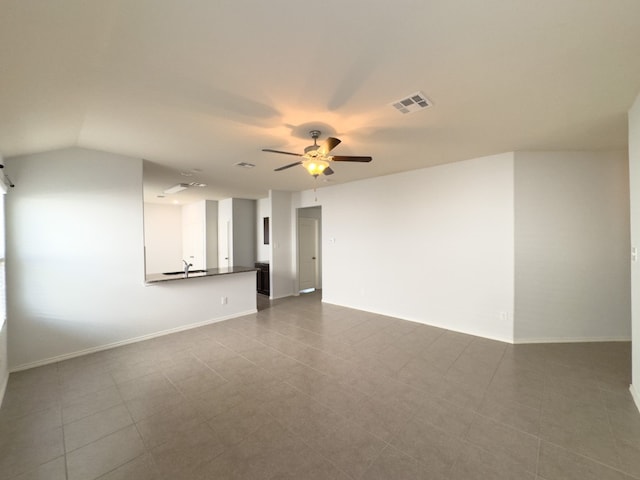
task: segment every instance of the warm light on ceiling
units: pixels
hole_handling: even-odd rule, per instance
[[[321,174],[322,174],[325,169],[329,166],[329,161],[318,158],[308,158],[302,162],[303,167],[313,176],[316,177]]]

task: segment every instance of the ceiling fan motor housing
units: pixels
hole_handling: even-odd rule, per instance
[[[309,157],[315,157],[319,155],[317,152],[319,145],[317,144],[317,140],[319,137],[321,133],[319,130],[311,130],[309,133],[315,144],[305,147],[304,151],[306,156]]]
[[[318,150],[319,146],[315,144],[305,147],[304,152],[305,152],[305,156],[310,157],[314,157],[319,156]]]

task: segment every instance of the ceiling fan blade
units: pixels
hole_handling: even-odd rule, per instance
[[[368,156],[333,156],[332,159],[334,161],[356,162],[370,162],[372,161],[372,157]]]
[[[302,161],[300,161],[290,164],[274,169],[274,171],[280,171],[302,164]]]
[[[296,156],[302,156],[302,154],[289,152],[276,150],[270,149],[262,149],[263,152],[267,152],[283,154],[291,155]]]
[[[326,167],[323,171],[323,174],[326,175],[330,175],[334,174],[334,172],[330,167]]]
[[[341,140],[333,137],[328,137],[318,150],[319,153],[324,156],[328,155],[329,152],[334,148],[341,143]]]

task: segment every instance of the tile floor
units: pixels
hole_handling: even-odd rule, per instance
[[[0,412],[0,479],[90,480],[205,479],[320,479],[579,480],[640,479],[640,416],[627,390],[630,379],[630,343],[612,343],[514,346],[441,329],[321,303],[317,293],[272,303],[262,300],[256,314],[11,375],[5,400]]]

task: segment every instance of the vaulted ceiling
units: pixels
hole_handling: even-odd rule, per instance
[[[265,197],[269,189],[301,190],[513,150],[584,149],[625,149],[627,144],[626,113],[640,89],[640,3],[636,0],[406,0],[385,1],[221,0],[0,0],[0,151],[6,157],[72,146],[99,149],[146,159],[146,194],[151,201],[189,200],[197,194],[216,199],[232,196],[252,198]],[[296,158],[262,152],[262,147],[300,152],[311,143],[307,132],[314,128],[343,140],[333,153],[340,155],[372,155],[372,164],[336,164],[334,176],[314,180],[300,166],[276,173],[274,169]],[[433,107],[405,116],[389,104],[419,90],[433,102]],[[172,184],[186,181],[206,182],[209,187],[158,200],[155,195]],[[240,161],[256,164],[251,170],[233,166]],[[187,178],[180,171],[200,170]]]

